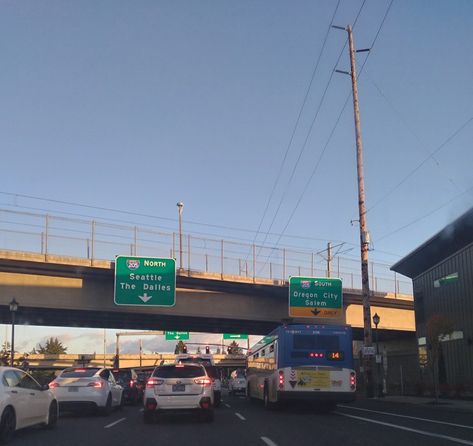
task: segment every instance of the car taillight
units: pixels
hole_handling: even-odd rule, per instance
[[[88,383],[87,386],[90,387],[98,388],[102,388],[104,385],[102,381],[95,381]]]
[[[206,386],[211,386],[212,382],[212,380],[208,378],[197,378],[193,380],[195,381],[194,382],[199,385]]]
[[[52,382],[48,384],[49,388],[52,389],[58,387],[58,383],[56,382]]]
[[[350,375],[350,386],[353,391],[356,387],[356,374],[355,372],[351,372]]]
[[[135,382],[132,378],[129,382],[129,387],[134,387],[135,383]]]
[[[282,371],[279,371],[279,388],[284,388],[284,371],[280,370]]]
[[[157,385],[160,385],[164,383],[164,381],[163,379],[151,378],[147,380],[146,387],[148,388],[152,388]]]

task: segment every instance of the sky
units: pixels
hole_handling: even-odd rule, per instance
[[[394,0],[206,1],[106,0],[100,1],[0,0],[0,95],[0,143],[2,148],[0,210],[37,213],[152,226],[158,230],[178,231],[177,202],[182,200],[184,232],[214,239],[222,238],[272,247],[321,251],[329,241],[342,244],[345,257],[359,259],[359,238],[355,140],[350,78],[333,70],[350,71],[345,32],[329,26],[354,24],[355,47],[372,51],[357,54],[357,60],[368,228],[371,236],[370,260],[391,266],[472,206],[473,200],[473,81],[473,3],[468,0]],[[28,348],[49,331],[26,326],[17,333]],[[102,331],[78,332],[80,340],[67,340],[76,348],[90,348]],[[0,234],[0,249],[29,249],[7,231]],[[1,229],[10,215],[3,213]]]

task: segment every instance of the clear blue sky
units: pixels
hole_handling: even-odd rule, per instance
[[[204,232],[217,237],[237,237],[262,243],[270,225],[272,234],[265,243],[319,250],[331,239],[358,244],[357,209],[355,146],[352,105],[349,101],[327,147],[323,150],[351,87],[349,76],[331,74],[346,39],[346,33],[331,29],[291,146],[290,139],[337,1],[138,1],[0,1],[0,93],[0,143],[2,147],[0,206],[4,209],[40,209],[53,213],[67,212],[115,219],[118,215],[47,200],[53,200],[102,207],[172,219],[165,224],[177,229],[176,201],[184,201],[184,230]],[[391,265],[473,205],[473,122],[467,120],[473,117],[473,3],[467,0],[451,2],[394,0],[359,80],[359,87],[366,181],[367,219],[374,247],[369,258]],[[334,23],[340,26],[352,23],[363,5],[354,33],[357,48],[371,47],[391,0],[340,0]],[[289,145],[287,156],[264,220],[262,215]],[[344,51],[337,68],[349,70],[348,52]],[[309,129],[326,88],[326,93],[310,134]],[[364,64],[367,53],[357,54],[358,69]],[[130,215],[125,218],[139,225],[144,219]],[[261,225],[260,234],[236,231],[243,228],[255,231]],[[322,240],[292,239],[289,234]],[[235,228],[218,230],[207,223]],[[356,249],[346,255],[358,257]]]

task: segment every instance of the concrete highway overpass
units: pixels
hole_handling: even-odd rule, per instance
[[[176,276],[176,305],[171,307],[117,306],[114,302],[114,263],[109,261],[92,261],[87,259],[11,251],[0,251],[0,302],[1,310],[0,323],[8,324],[11,320],[8,304],[14,296],[20,305],[16,316],[17,324],[151,330],[175,330],[200,332],[266,334],[288,317],[288,284],[280,281],[261,280],[255,283],[250,279],[238,276],[225,276],[224,280],[217,274],[185,272]],[[376,312],[381,316],[380,330],[380,340],[414,336],[415,329],[414,314],[412,296],[376,292],[371,297],[372,315]],[[362,339],[362,301],[361,290],[344,289],[344,310],[342,318],[330,321],[322,319],[293,319],[294,322],[311,323],[346,323],[352,325],[356,339]]]

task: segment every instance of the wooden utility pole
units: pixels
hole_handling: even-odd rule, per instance
[[[362,293],[363,305],[364,339],[364,347],[372,347],[371,313],[370,306],[370,296],[368,264],[369,234],[367,230],[366,221],[366,212],[364,182],[362,142],[357,82],[354,44],[351,25],[347,29],[348,34],[352,81],[354,114],[356,139],[357,157],[358,191],[361,258]],[[374,396],[373,367],[373,356],[365,351],[363,352],[364,378],[366,396],[370,398]]]
[[[331,263],[332,259],[331,248],[331,242],[328,242],[327,247],[327,275],[330,279],[331,275]]]

